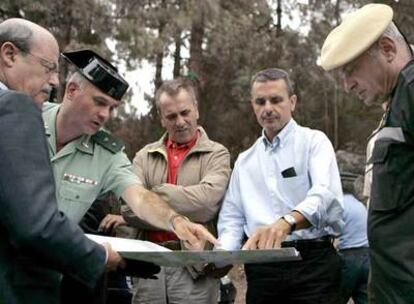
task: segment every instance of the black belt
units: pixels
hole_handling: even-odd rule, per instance
[[[351,248],[340,249],[337,251],[341,254],[345,255],[349,254],[350,255],[357,253],[361,254],[364,253],[368,253],[369,251],[369,247],[353,247]]]
[[[157,244],[159,245],[167,248],[174,251],[178,251],[181,250],[181,245],[180,241],[176,240],[170,240],[172,241],[167,241],[159,243]]]
[[[327,235],[322,237],[314,239],[297,240],[289,241],[282,242],[281,247],[294,247],[298,249],[312,249],[327,248],[332,246],[334,238],[331,235]]]

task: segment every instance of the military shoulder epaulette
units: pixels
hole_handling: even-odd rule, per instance
[[[105,148],[113,153],[116,153],[122,150],[124,146],[124,142],[120,139],[103,130],[100,130],[91,137],[93,141]]]

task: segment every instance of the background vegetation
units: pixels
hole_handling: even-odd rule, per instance
[[[382,111],[380,107],[367,108],[360,102],[345,94],[334,76],[323,71],[317,64],[320,48],[329,30],[341,21],[343,13],[372,1],[342,0],[310,0],[306,1],[256,0],[70,0],[63,1],[46,0],[2,0],[0,4],[0,21],[10,17],[24,17],[48,28],[56,35],[62,51],[84,47],[92,48],[113,61],[122,60],[129,70],[138,69],[143,59],[155,66],[155,73],[150,80],[155,90],[160,85],[166,60],[173,61],[173,72],[165,77],[187,76],[194,80],[198,87],[200,111],[200,124],[206,128],[211,138],[221,142],[229,148],[234,159],[238,153],[251,145],[260,133],[260,127],[256,124],[249,102],[249,78],[258,70],[270,67],[280,67],[290,71],[299,100],[295,118],[300,124],[323,130],[329,137],[336,148],[360,152],[364,151],[367,138],[378,122]],[[123,106],[108,126],[126,142],[127,152],[130,157],[145,144],[158,138],[163,131],[153,108],[147,115],[139,116],[134,110],[128,114]],[[410,41],[414,41],[413,14],[414,4],[411,0],[391,1],[374,1],[391,5],[395,12],[395,19]],[[116,54],[112,53],[107,46],[108,40],[116,43]],[[63,82],[68,69],[63,65],[61,69]],[[138,96],[129,95],[125,103],[129,103]],[[152,104],[153,94],[144,97]]]

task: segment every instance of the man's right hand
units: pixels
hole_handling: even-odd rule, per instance
[[[107,253],[106,270],[107,271],[116,271],[118,268],[123,269],[125,268],[126,264],[125,260],[124,260],[118,252],[113,250],[109,243],[104,243],[103,245],[105,248]]]
[[[216,246],[220,246],[220,244],[216,238],[203,226],[192,222],[183,216],[174,216],[172,224],[173,231],[177,236],[179,238],[184,241],[184,244],[187,249],[194,250],[203,250],[204,246],[207,240]]]

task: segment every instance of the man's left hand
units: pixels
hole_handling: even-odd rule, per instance
[[[267,249],[276,249],[281,247],[281,243],[285,240],[291,229],[290,225],[285,221],[283,219],[279,219],[274,223],[270,225],[261,227],[257,229],[253,235],[249,238],[245,244],[242,249],[244,250]]]
[[[107,233],[113,231],[118,227],[120,226],[127,225],[126,221],[124,219],[121,215],[109,214],[107,214],[103,220],[101,222],[98,229],[99,232],[105,232]]]

